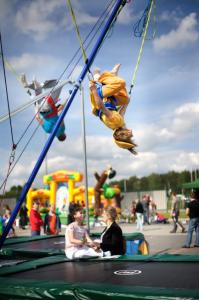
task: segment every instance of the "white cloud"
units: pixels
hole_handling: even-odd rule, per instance
[[[63,5],[61,1],[55,1],[37,0],[32,2],[28,2],[16,12],[16,17],[15,21],[16,23],[16,27],[23,33],[31,36],[36,41],[42,40],[49,34],[57,30],[59,26],[59,21],[55,20],[54,19],[55,10],[59,8]]]
[[[41,41],[47,38],[53,33],[63,29],[67,30],[71,30],[74,26],[67,6],[65,1],[43,0],[34,0],[36,1],[29,2],[17,11],[15,19],[16,26],[20,32],[30,37],[36,41]],[[73,8],[77,20],[78,26],[92,24],[97,21],[98,17],[93,16],[88,13],[82,9],[81,4],[77,1],[72,1]]]
[[[5,19],[5,21],[8,17],[10,13],[10,9],[11,9],[10,3],[7,3],[9,2],[5,0],[1,0],[1,5],[0,14],[0,18],[1,20]]]
[[[14,69],[19,72],[24,72],[32,70],[40,69],[44,70],[42,69],[45,69],[47,65],[49,68],[54,65],[56,66],[56,67],[61,65],[61,61],[58,59],[49,55],[40,55],[27,53],[23,53],[20,57],[13,57],[9,59],[10,62]]]
[[[78,25],[78,26],[83,25],[87,25],[95,23],[98,19],[98,17],[95,17],[91,15],[86,12],[82,11],[80,7],[80,9],[77,8],[75,11],[76,20]],[[71,24],[72,24],[72,20],[68,23]]]
[[[154,40],[153,44],[156,51],[160,51],[170,49],[180,48],[186,46],[190,46],[190,43],[194,43],[198,41],[199,35],[196,29],[197,22],[196,13],[191,13],[183,19],[182,20],[176,30],[172,30],[167,34],[165,34]]]
[[[199,167],[199,154],[196,152],[186,152],[182,150],[173,150],[164,148],[164,150],[158,151],[154,149],[143,151],[139,150],[137,156],[134,156],[127,151],[114,146],[112,139],[101,136],[89,136],[87,139],[87,161],[89,186],[94,186],[96,182],[93,175],[96,171],[100,174],[110,163],[117,172],[116,180],[129,177],[135,175],[140,176],[144,176],[154,172],[167,172],[171,170],[181,171],[185,169],[190,169],[193,167]],[[49,173],[62,169],[65,169],[84,173],[83,154],[81,138],[75,139],[70,138],[70,141],[62,143],[56,142],[48,154],[47,164]],[[23,184],[27,181],[34,166],[36,161],[33,157],[33,153],[27,152],[22,162],[18,163],[8,181],[7,190],[11,185]],[[43,186],[43,176],[45,173],[45,166],[44,162],[34,182],[34,186],[39,187]]]
[[[198,119],[199,111],[199,102],[189,102],[176,109],[172,126],[176,132],[177,133],[181,132],[184,134],[186,134],[192,128],[199,125],[199,117]]]
[[[193,115],[197,115],[198,117],[199,109],[199,102],[191,102],[187,103],[176,109],[176,115],[180,116],[185,117],[188,115],[191,117],[193,117]]]
[[[178,155],[176,155],[176,160],[172,162],[171,161],[170,168],[172,170],[181,171],[187,169],[192,169],[192,167],[197,168],[199,167],[199,155],[198,153],[190,152],[191,153],[181,152],[183,153],[178,153]]]
[[[189,139],[190,131],[198,128],[199,124],[199,117],[198,119],[199,111],[199,101],[194,102],[188,102],[179,107],[167,116],[165,118],[163,113],[161,116],[160,122],[153,122],[150,124],[144,125],[134,130],[135,139],[138,144],[141,151],[149,151],[154,149],[167,147],[169,143],[177,143],[183,140]]]
[[[136,18],[133,14],[131,7],[132,6],[126,5],[122,10],[119,15],[117,21],[118,23],[126,25],[124,24],[128,24],[134,22],[135,18]]]
[[[182,11],[180,6],[176,8],[174,8],[176,9],[171,11],[169,10],[164,10],[158,17],[158,23],[159,21],[164,22],[169,22],[170,25],[172,21],[173,22],[176,24],[179,24],[181,20],[182,14],[183,16],[183,11]]]

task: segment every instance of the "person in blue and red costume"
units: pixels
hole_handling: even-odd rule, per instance
[[[62,87],[59,88],[51,91],[48,96],[44,97],[36,102],[35,104],[36,118],[39,123],[43,128],[46,133],[50,134],[52,131],[59,117],[58,115],[61,110],[63,110],[64,106],[63,104],[56,105],[59,100],[60,92],[61,94]],[[24,87],[24,88],[28,88],[34,90],[35,96],[36,96],[40,95],[43,91],[43,90],[55,87],[57,83],[57,80],[48,80],[43,83],[38,82],[35,77],[31,83],[27,82],[25,74],[21,74],[21,81]],[[63,141],[66,139],[65,128],[64,122],[63,121],[59,128],[56,135],[59,141]]]
[[[102,122],[109,128],[113,130],[113,137],[116,144],[121,148],[129,150],[132,154],[136,155],[135,147],[137,146],[132,139],[132,130],[126,128],[124,117],[127,107],[129,103],[129,97],[126,88],[126,84],[124,80],[117,75],[121,64],[117,64],[111,71],[106,71],[101,74],[99,69],[94,71],[94,80],[90,81],[89,85],[90,89],[90,94],[92,109],[93,114],[99,117]]]

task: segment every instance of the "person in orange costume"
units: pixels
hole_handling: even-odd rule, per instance
[[[117,75],[118,71],[121,65],[117,63],[111,71],[105,71],[101,75],[99,69],[95,70],[94,75],[94,80],[89,82],[90,89],[90,93],[92,109],[93,114],[99,117],[106,126],[114,131],[113,135],[115,143],[120,147],[128,150],[134,154],[138,153],[133,149],[137,146],[132,140],[132,130],[127,129],[125,124],[124,117],[129,101],[128,93],[127,93],[125,81]]]

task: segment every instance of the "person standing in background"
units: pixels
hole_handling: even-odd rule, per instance
[[[172,233],[176,233],[178,226],[179,225],[182,229],[182,233],[185,233],[185,228],[179,220],[180,212],[180,201],[177,199],[176,194],[177,193],[173,193],[172,206],[172,213],[173,225],[173,229],[169,232]]]
[[[48,235],[58,235],[61,230],[61,222],[59,217],[55,212],[55,205],[51,203],[49,212],[45,215],[44,224],[44,233]]]
[[[39,236],[41,231],[41,226],[43,225],[43,221],[39,212],[39,206],[40,204],[38,200],[34,200],[32,210],[31,208],[30,215],[30,222],[31,232],[31,236]]]
[[[9,206],[10,205],[5,205],[4,207],[5,211],[2,218],[3,225],[3,229],[5,228],[11,216],[11,210]],[[13,224],[8,234],[9,237],[13,237],[16,236],[15,227],[14,229],[14,224]]]
[[[131,219],[134,224],[136,220],[136,201],[133,200],[131,206]]]
[[[28,223],[28,210],[26,206],[26,203],[24,202],[19,212],[19,227],[24,230],[25,230],[25,227]]]
[[[142,233],[143,229],[143,219],[144,209],[142,204],[140,200],[139,199],[136,205],[136,209],[135,209],[137,221],[137,229],[141,231]]]
[[[191,193],[190,198],[190,203],[189,203],[187,208],[186,209],[186,213],[188,217],[189,215],[190,221],[189,219],[189,224],[187,236],[186,242],[184,246],[184,248],[190,248],[192,240],[193,231],[195,230],[196,234],[196,238],[195,242],[194,247],[199,247],[199,200],[195,198],[195,193]]]
[[[144,224],[148,223],[146,224],[150,225],[149,218],[149,210],[150,200],[150,196],[148,195],[144,195],[143,198],[142,203],[144,212],[143,210],[143,212]]]

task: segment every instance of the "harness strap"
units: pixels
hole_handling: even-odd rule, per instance
[[[52,117],[57,115],[58,113],[58,111],[53,99],[52,96],[48,96],[47,95],[46,100],[48,103],[51,109],[50,112],[42,113],[42,115],[46,118],[44,119],[48,119]]]

